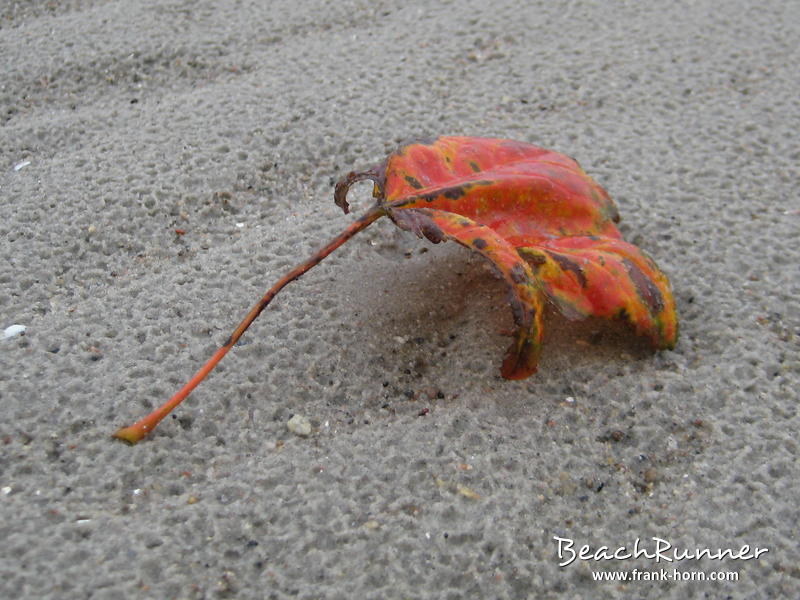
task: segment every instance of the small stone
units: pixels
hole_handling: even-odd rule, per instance
[[[8,339],[24,334],[27,328],[23,325],[15,324],[5,328],[3,334],[4,338]]]
[[[457,484],[456,489],[461,495],[472,500],[477,500],[481,498],[479,494],[475,492],[470,488],[462,484]]]
[[[312,431],[312,427],[310,421],[304,416],[295,414],[297,415],[292,416],[287,423],[287,428],[294,434],[302,437],[306,437],[310,435]]]
[[[649,468],[643,472],[643,477],[645,482],[649,484],[655,483],[658,479],[658,471],[654,468]]]

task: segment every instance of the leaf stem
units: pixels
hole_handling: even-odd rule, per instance
[[[325,246],[305,261],[292,269],[270,288],[257,304],[253,307],[227,340],[183,387],[164,404],[133,425],[120,429],[112,436],[132,444],[137,443],[155,428],[157,424],[184,400],[194,389],[215,367],[231,348],[235,345],[242,335],[284,286],[300,277],[348,240],[385,214],[385,210],[381,205],[377,204],[354,222]]]

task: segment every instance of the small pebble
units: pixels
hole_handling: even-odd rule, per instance
[[[654,468],[650,468],[645,470],[643,474],[644,481],[649,484],[654,483],[658,481],[658,471]]]
[[[297,415],[292,416],[287,423],[287,428],[294,434],[305,438],[311,434],[312,428],[310,421],[304,416],[295,414]]]
[[[4,339],[9,339],[23,334],[27,328],[23,325],[15,324],[8,327],[4,329]]]
[[[457,484],[456,489],[460,494],[468,498],[473,500],[477,500],[481,498],[481,496],[470,488],[462,484]]]

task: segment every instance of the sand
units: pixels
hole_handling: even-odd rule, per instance
[[[797,195],[800,117],[800,4],[780,1],[629,3],[579,2],[267,2],[241,1],[65,2],[5,2],[0,10],[0,245],[0,328],[24,324],[25,333],[0,342],[0,596],[7,598],[785,598],[799,595],[797,393],[800,385],[800,202]],[[451,243],[433,246],[381,220],[283,292],[206,382],[143,443],[130,448],[109,436],[167,398],[207,359],[270,284],[354,220],[332,204],[332,183],[349,170],[378,162],[402,140],[445,134],[505,137],[549,147],[575,157],[617,200],[625,236],[651,254],[672,280],[682,331],[676,350],[654,353],[619,323],[571,322],[552,314],[539,374],[517,383],[498,376],[511,322],[503,284],[480,258]],[[603,558],[601,548],[655,548],[654,536],[679,549],[733,549],[720,559]],[[662,573],[708,578],[734,573],[739,581],[595,581],[596,573]],[[556,537],[591,549],[562,568]],[[311,435],[298,436],[286,427],[294,414],[309,419]],[[352,194],[355,215],[370,205],[368,183]],[[740,555],[742,545],[769,550],[755,558]]]

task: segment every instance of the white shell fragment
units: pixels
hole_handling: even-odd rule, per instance
[[[295,414],[287,421],[287,428],[293,433],[299,436],[306,437],[311,434],[312,428],[310,421],[304,416]]]
[[[23,334],[27,328],[23,325],[15,324],[8,327],[4,329],[3,335],[4,339],[10,339]]]
[[[27,160],[15,164],[14,168],[13,168],[15,172],[19,171],[23,168],[31,164],[31,161]]]

